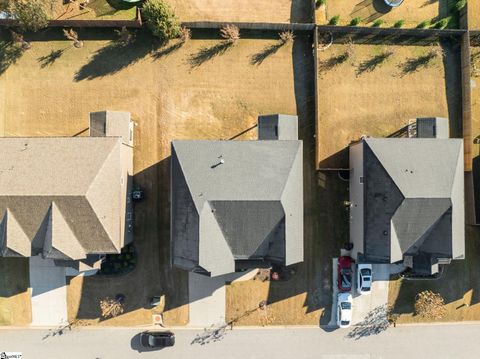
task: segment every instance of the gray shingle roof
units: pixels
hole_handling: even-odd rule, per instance
[[[0,138],[0,151],[2,155],[2,162],[0,166],[0,249],[3,255],[17,255],[28,256],[42,253],[48,257],[66,259],[80,259],[91,253],[102,253],[117,252],[121,247],[122,221],[122,202],[121,177],[128,175],[122,171],[122,141],[120,137],[99,138],[80,137],[76,138]]]
[[[403,255],[414,255],[420,253],[428,253],[437,258],[463,258],[464,252],[463,151],[463,141],[459,139],[401,138],[365,138],[364,142],[365,194],[365,258],[373,261],[394,262],[402,260]]]
[[[172,251],[174,264],[185,269],[192,269],[198,266],[215,275],[233,272],[235,268],[235,260],[256,258],[275,259],[287,265],[303,260],[303,197],[302,142],[297,140],[289,141],[172,141]]]

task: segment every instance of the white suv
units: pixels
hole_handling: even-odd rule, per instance
[[[371,293],[372,281],[373,277],[372,276],[372,265],[370,264],[358,264],[357,269],[357,290],[359,294],[364,295],[369,294]]]
[[[347,292],[339,293],[337,299],[337,325],[341,328],[346,328],[351,325],[352,315],[352,295]]]

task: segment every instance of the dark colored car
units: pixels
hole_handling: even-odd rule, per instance
[[[173,332],[167,331],[147,331],[140,334],[140,341],[142,346],[148,348],[161,348],[165,347],[174,346],[175,342],[175,336]]]
[[[347,292],[351,291],[352,287],[353,273],[352,269],[352,265],[354,262],[352,258],[348,256],[342,256],[338,258],[337,274],[338,288],[340,292]]]

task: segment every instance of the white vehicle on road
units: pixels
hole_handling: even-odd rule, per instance
[[[352,315],[352,295],[349,293],[343,292],[345,293],[339,293],[337,299],[337,325],[341,328],[346,328],[351,325]]]
[[[371,293],[372,281],[372,265],[370,264],[358,264],[357,269],[357,290],[359,294],[363,295],[367,295]]]

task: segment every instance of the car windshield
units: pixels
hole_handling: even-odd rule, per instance
[[[361,290],[364,291],[370,291],[370,287],[362,287]]]
[[[347,269],[342,269],[341,274],[341,283],[343,288],[349,288],[351,285],[351,280],[352,274],[351,270]]]
[[[351,309],[351,303],[347,302],[341,302],[340,307],[341,305],[341,309]]]
[[[342,325],[349,325],[349,321],[343,321],[342,319],[341,324]]]

